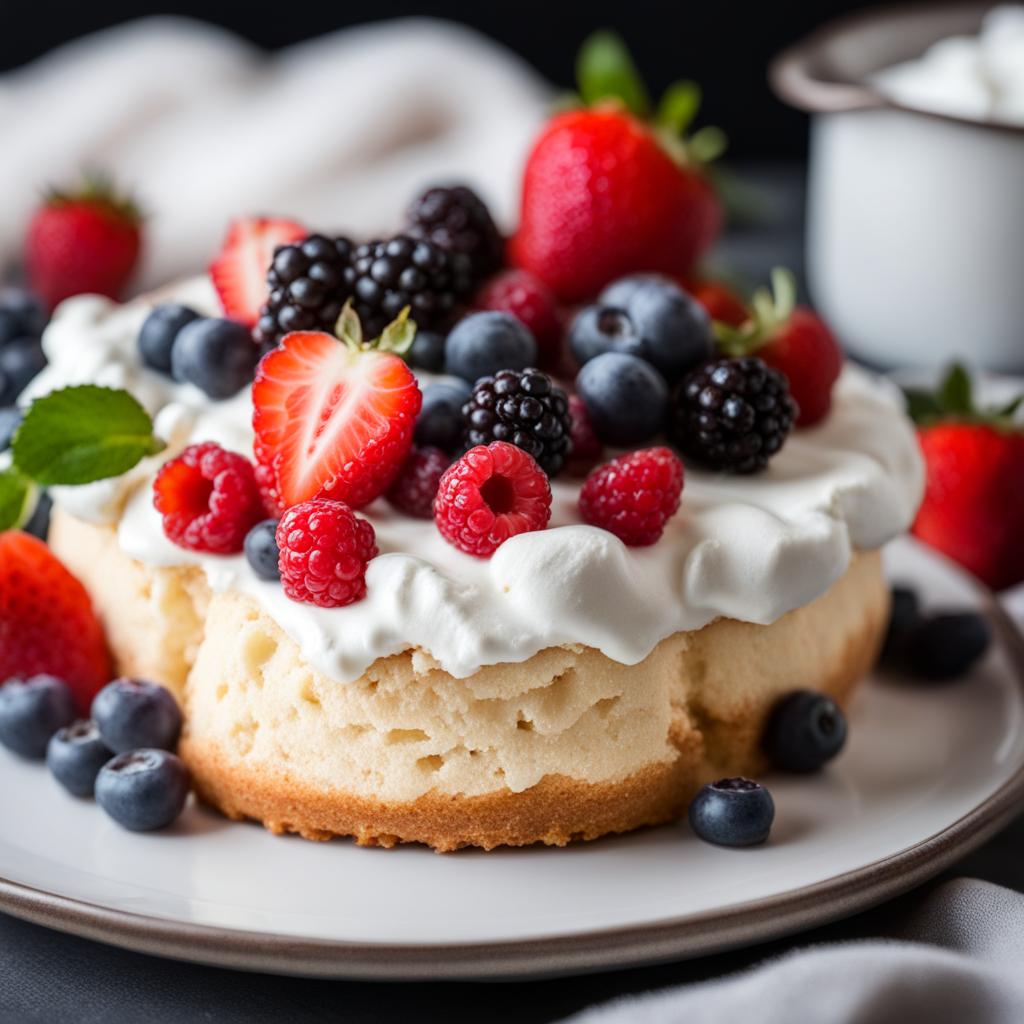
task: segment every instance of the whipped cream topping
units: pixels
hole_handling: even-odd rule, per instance
[[[847,365],[837,385],[832,412],[821,425],[794,433],[766,471],[754,477],[731,477],[688,468],[681,510],[655,546],[631,549],[609,533],[581,522],[576,508],[580,481],[555,480],[550,528],[510,539],[488,560],[473,559],[446,543],[432,522],[403,517],[381,499],[363,511],[375,527],[381,554],[368,565],[366,599],[343,608],[323,609],[291,602],[279,585],[258,580],[242,556],[215,556],[183,550],[166,539],[152,501],[151,483],[156,466],[188,443],[211,440],[251,456],[251,405],[248,390],[226,402],[212,402],[194,387],[177,384],[139,365],[135,347],[137,331],[153,303],[173,298],[213,315],[218,305],[206,278],[191,280],[155,297],[120,306],[90,295],[62,305],[43,338],[50,364],[23,396],[24,402],[65,385],[92,382],[128,389],[154,415],[156,432],[169,443],[166,451],[117,479],[77,488],[55,488],[55,501],[79,519],[116,526],[120,547],[131,557],[153,567],[200,566],[214,592],[236,589],[253,597],[297,644],[305,661],[326,676],[345,682],[359,677],[376,659],[415,648],[456,677],[466,677],[485,665],[525,660],[548,646],[585,644],[626,665],[641,662],[661,640],[678,631],[697,629],[722,615],[765,625],[822,594],[847,570],[853,549],[875,548],[909,527],[923,492],[923,470],[912,427],[901,411],[898,392],[887,382]]]

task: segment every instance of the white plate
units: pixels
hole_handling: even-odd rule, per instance
[[[344,840],[325,844],[272,836],[256,826],[235,824],[192,806],[169,834],[133,835],[117,828],[92,803],[67,797],[42,767],[2,754],[0,798],[0,909],[52,926],[147,952],[247,968],[352,977],[494,977],[584,970],[705,953],[778,935],[850,913],[918,883],[993,833],[1017,809],[1024,790],[1024,699],[1006,650],[995,649],[969,681],[932,689],[872,680],[854,701],[849,746],[830,769],[819,777],[768,779],[777,804],[776,826],[767,847],[728,851],[701,843],[682,824],[560,849],[537,848],[437,855],[423,848],[361,849]],[[980,594],[956,569],[906,540],[889,551],[892,578],[913,580],[934,602],[978,606]]]

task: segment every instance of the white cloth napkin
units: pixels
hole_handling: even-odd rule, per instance
[[[267,55],[225,31],[181,18],[156,18],[131,23],[72,43],[0,79],[0,134],[9,141],[0,164],[0,267],[17,259],[25,224],[44,185],[69,179],[82,167],[104,167],[135,189],[150,218],[144,262],[136,287],[146,288],[205,266],[218,246],[227,220],[236,214],[267,213],[293,216],[315,228],[363,235],[398,229],[404,208],[418,189],[435,182],[462,181],[477,188],[506,226],[514,221],[522,159],[550,101],[550,89],[521,61],[495,43],[461,26],[423,19],[389,22],[343,31]]]

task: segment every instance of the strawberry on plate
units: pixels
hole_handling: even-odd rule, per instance
[[[760,288],[753,296],[748,317],[737,326],[716,319],[715,332],[720,350],[731,356],[755,355],[788,378],[791,394],[799,406],[797,427],[809,427],[823,420],[831,408],[833,386],[841,373],[843,358],[842,350],[828,326],[810,308],[795,305],[796,290],[793,276],[787,271],[777,268],[772,274],[772,292]]]
[[[226,316],[252,327],[257,322],[261,307],[268,297],[267,274],[276,248],[305,238],[309,232],[298,222],[282,218],[249,217],[237,219],[231,223],[220,251],[209,267],[209,272]]]
[[[253,387],[255,455],[258,466],[257,477],[268,506],[278,512],[313,498],[331,498],[360,509],[389,488],[409,452],[422,397],[415,377],[400,355],[412,343],[411,323],[401,315],[375,342],[363,343],[358,319],[348,306],[342,315],[342,340],[323,332],[293,332],[261,360]]]
[[[92,698],[113,677],[103,632],[84,587],[63,565],[43,542],[27,534],[13,530],[0,533],[0,682],[15,677],[27,678],[37,674],[51,674],[63,680],[70,686],[80,713],[87,714]]]
[[[966,568],[993,589],[1004,589],[1024,580],[1024,426],[1015,417],[1024,395],[1000,409],[978,409],[973,400],[970,380],[963,368],[955,365],[936,394],[908,390],[910,412],[919,426],[919,443],[926,463],[926,491],[912,533]]]
[[[597,294],[608,282],[638,271],[686,274],[718,235],[722,220],[722,207],[703,166],[723,148],[723,138],[718,130],[706,128],[687,139],[684,134],[699,106],[699,92],[693,83],[679,83],[669,88],[653,120],[642,82],[620,40],[606,33],[598,33],[585,44],[578,62],[580,94],[589,107],[558,113],[545,125],[527,161],[523,179],[521,223],[509,246],[513,263],[539,277],[564,301],[584,300]]]
[[[31,219],[26,234],[24,252],[27,275],[32,289],[51,308],[70,296],[86,293],[100,294],[113,299],[120,297],[138,262],[142,242],[140,213],[131,200],[116,193],[108,181],[100,177],[91,177],[72,190],[51,190]]]

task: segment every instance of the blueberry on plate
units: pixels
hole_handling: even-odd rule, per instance
[[[744,778],[727,778],[705,785],[698,793],[690,805],[688,817],[692,828],[699,838],[719,846],[744,847],[763,843],[768,837],[775,815],[774,802],[768,790],[758,783]]]
[[[14,312],[0,307],[0,348],[16,339],[24,336],[26,332],[18,316]]]
[[[138,336],[137,345],[143,363],[153,369],[165,374],[170,374],[172,366],[172,351],[175,340],[184,326],[201,318],[200,314],[188,307],[180,304],[164,304],[157,306],[152,310],[143,323]]]
[[[13,323],[17,328],[17,332],[8,336],[7,341],[17,336],[41,336],[48,319],[44,305],[36,295],[22,287],[10,286],[0,290],[0,344],[4,344],[4,323]]]
[[[84,797],[93,795],[96,779],[100,770],[114,755],[103,742],[95,722],[88,720],[79,720],[59,730],[50,738],[46,754],[47,765],[52,775],[72,795]]]
[[[267,519],[258,523],[250,529],[244,540],[244,549],[248,563],[258,578],[267,581],[276,581],[280,580],[279,557],[279,550],[276,539],[276,529],[279,522],[275,519]]]
[[[0,405],[11,405],[18,396],[35,376],[45,368],[47,361],[39,339],[34,337],[21,337],[0,348],[0,373],[5,381],[4,391],[0,398]]]
[[[161,749],[140,749],[122,753],[107,762],[99,771],[95,785],[95,796],[102,809],[121,826],[132,831],[150,831],[167,826],[179,816],[185,804],[190,786],[189,772],[183,762],[176,755]]]
[[[11,679],[0,688],[0,743],[18,755],[31,759],[42,759],[46,754],[47,746],[52,735],[75,720],[75,709],[71,690],[64,681],[48,675],[37,675],[26,680]]]
[[[936,681],[952,680],[966,675],[988,650],[991,642],[991,631],[984,617],[974,612],[945,612],[927,616],[912,629],[906,641],[906,660],[911,673],[922,679]]]
[[[659,372],[647,362],[635,356],[616,352],[606,352],[587,362],[576,377],[576,389],[585,406],[595,433],[603,443],[619,447],[633,446],[649,440],[664,429],[668,410],[669,397],[667,384]]]
[[[445,349],[445,371],[472,384],[482,377],[493,375],[503,369],[522,370],[536,363],[537,345],[532,333],[518,318],[506,312],[487,311],[469,315],[456,324],[448,336]]]
[[[643,352],[642,341],[629,316],[623,309],[605,305],[591,305],[581,310],[572,321],[568,333],[569,348],[573,356],[581,366],[597,356],[610,351],[616,351],[641,356]]]
[[[762,747],[774,767],[790,772],[807,773],[817,771],[841,751],[847,736],[847,720],[841,708],[827,695],[810,690],[797,690],[780,699],[773,708],[768,718],[762,740]]]
[[[889,621],[880,656],[884,662],[898,662],[904,658],[908,639],[921,620],[921,612],[919,598],[917,592],[911,588],[903,586],[893,586],[891,593],[891,607]]]
[[[414,435],[415,443],[421,447],[436,447],[450,454],[461,449],[465,421],[462,409],[471,396],[472,390],[470,385],[460,380],[427,385],[423,389],[421,410],[416,425]]]
[[[6,451],[11,445],[14,435],[21,423],[24,414],[20,410],[14,407],[0,408],[0,452]]]
[[[236,321],[214,318],[200,318],[185,325],[178,333],[173,344],[171,356],[172,375],[176,380],[191,383],[215,400],[229,399],[252,381],[260,353],[247,328]]]
[[[407,356],[407,361],[412,368],[434,373],[440,373],[444,371],[446,343],[445,335],[432,331],[423,331],[417,330]]]
[[[163,687],[147,681],[120,678],[106,685],[93,700],[91,713],[105,744],[115,753],[146,747],[174,750],[180,733],[182,722],[181,712],[173,696]]]

